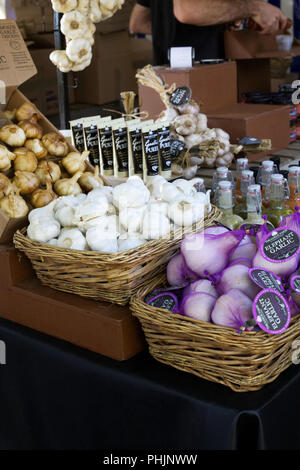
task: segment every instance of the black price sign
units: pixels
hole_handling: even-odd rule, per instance
[[[267,289],[260,292],[256,297],[253,304],[253,315],[258,325],[262,330],[271,334],[280,334],[286,330],[290,322],[291,313],[285,298],[278,291],[271,289]]]
[[[264,289],[272,289],[277,290],[280,292],[284,292],[284,288],[279,277],[267,270],[265,270],[261,268],[252,268],[250,269],[249,270],[249,275],[254,282],[260,287]]]
[[[262,256],[266,259],[270,261],[277,262],[285,261],[294,257],[299,251],[300,246],[300,242],[298,234],[292,230],[288,229],[277,229],[271,232],[265,239],[260,249]]]
[[[186,86],[180,86],[182,87],[178,87],[171,95],[170,98],[170,102],[173,106],[178,107],[176,106],[181,106],[188,103],[190,101],[192,94],[192,92],[190,88]]]
[[[178,302],[177,298],[174,294],[170,293],[161,293],[149,299],[148,297],[147,302],[147,304],[153,307],[169,310],[169,311],[174,313],[178,313]]]

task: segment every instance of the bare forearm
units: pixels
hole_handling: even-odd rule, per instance
[[[173,0],[174,6],[174,14],[177,19],[183,23],[192,24],[199,26],[204,26],[227,23],[244,18],[249,18],[257,15],[258,11],[258,6],[259,0]]]
[[[147,34],[151,35],[152,31],[151,14],[150,8],[146,8],[138,4],[133,8],[131,15],[129,25],[129,30],[134,33]]]

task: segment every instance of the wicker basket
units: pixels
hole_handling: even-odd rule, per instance
[[[231,388],[234,392],[247,392],[259,390],[266,384],[273,381],[286,369],[292,364],[292,344],[294,340],[300,338],[300,315],[293,318],[287,330],[279,335],[272,335],[262,331],[238,333],[232,329],[170,313],[165,310],[147,305],[143,300],[145,296],[157,287],[165,284],[165,275],[159,277],[147,286],[139,289],[137,293],[131,298],[130,307],[133,315],[139,319],[148,344],[150,354],[158,361],[210,381],[219,383]]]
[[[14,238],[15,247],[26,254],[31,262],[37,276],[42,283],[54,289],[97,300],[102,300],[122,305],[126,305],[131,297],[140,287],[145,286],[165,270],[166,264],[178,248],[183,234],[181,229],[174,231],[170,239],[153,240],[135,249],[114,254],[106,254],[90,251],[80,251],[56,247],[30,240],[26,235],[26,228],[15,233]],[[195,226],[186,228],[184,233],[198,232],[211,225],[221,217],[221,211],[213,206],[209,216]]]

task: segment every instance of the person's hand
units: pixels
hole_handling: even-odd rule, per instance
[[[280,9],[266,2],[258,0],[256,3],[256,14],[252,18],[253,22],[259,27],[254,29],[258,29],[261,34],[278,34],[279,32],[283,32],[291,26],[291,21],[282,13]]]

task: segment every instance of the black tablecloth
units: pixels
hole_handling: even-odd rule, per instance
[[[202,380],[196,377],[156,362],[146,351],[126,362],[117,362],[4,320],[0,320],[0,339],[6,343],[6,365],[0,365],[0,449],[37,450],[133,450],[162,451],[250,449],[276,449],[293,450],[300,449],[300,366],[293,365],[274,382],[257,392],[237,393],[223,386]]]

